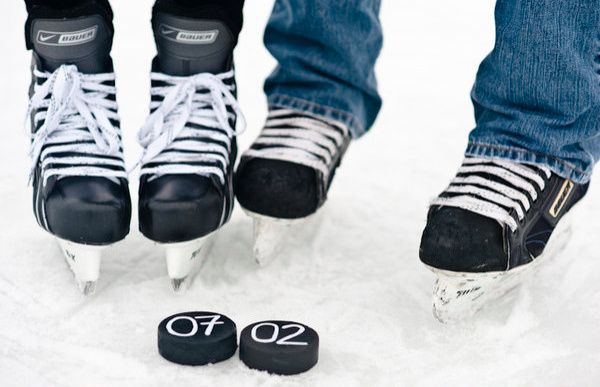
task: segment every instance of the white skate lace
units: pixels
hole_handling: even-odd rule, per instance
[[[469,157],[464,160],[455,177],[445,191],[437,198],[432,201],[431,205],[461,208],[495,220],[506,225],[514,232],[518,227],[518,223],[524,218],[532,203],[536,201],[538,197],[537,187],[540,192],[544,190],[546,182],[538,171],[542,172],[547,178],[551,178],[551,171],[547,168],[539,166],[525,165],[509,161],[495,159],[473,158]]]
[[[36,129],[32,135],[30,154],[32,163],[29,179],[31,183],[37,165],[41,162],[42,168],[43,184],[52,176],[88,176],[105,177],[113,179],[126,176],[121,145],[121,131],[118,125],[119,117],[117,111],[117,104],[114,99],[117,90],[113,85],[115,78],[114,73],[96,74],[81,74],[74,65],[63,65],[52,73],[33,70],[35,82],[27,113],[28,118],[35,111],[32,123]],[[44,80],[41,85],[37,80]]]
[[[186,77],[171,76],[159,73],[151,73],[151,79],[156,86],[151,88],[152,101],[150,107],[152,112],[138,134],[139,143],[145,148],[138,164],[141,164],[141,174],[163,175],[168,174],[196,174],[206,176],[215,175],[224,184],[229,164],[233,137],[245,130],[246,122],[233,92],[236,86],[233,80],[234,70],[216,75],[204,73]],[[233,123],[237,117],[238,123],[238,131]]]
[[[289,109],[278,109],[270,111],[265,125],[259,137],[255,140],[250,149],[245,152],[243,156],[286,161],[310,167],[321,172],[324,176],[328,176],[332,168],[332,163],[340,148],[349,137],[348,128],[343,124],[315,117]]]

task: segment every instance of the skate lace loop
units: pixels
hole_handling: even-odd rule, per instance
[[[30,184],[37,166],[41,160],[44,185],[50,176],[94,176],[111,178],[126,177],[122,153],[120,128],[114,125],[112,121],[118,122],[117,104],[113,99],[117,89],[109,83],[115,82],[114,73],[98,74],[81,74],[74,65],[63,65],[52,73],[39,71],[35,67],[33,74],[35,78],[45,80],[41,85],[36,82],[27,112],[28,118],[34,111],[33,124],[36,129],[33,135],[29,154],[32,162],[29,179]],[[28,127],[29,133],[34,132]]]
[[[138,134],[138,141],[145,148],[138,164],[142,166],[140,174],[197,174],[205,176],[216,175],[223,185],[229,161],[233,137],[243,131],[246,125],[240,106],[233,93],[235,87],[233,80],[234,70],[217,75],[203,73],[187,77],[171,76],[159,73],[151,73],[153,84],[161,84],[150,89],[153,100],[150,105],[152,112]],[[237,117],[239,121],[237,131],[234,123]],[[224,81],[230,81],[231,85],[226,85]]]
[[[440,196],[432,201],[431,205],[455,207],[461,208],[496,220],[501,224],[505,224],[514,232],[518,227],[518,223],[524,218],[532,203],[537,200],[538,192],[544,190],[546,182],[539,172],[541,171],[547,179],[551,177],[551,171],[545,167],[519,164],[515,162],[493,159],[488,159],[469,157],[464,160],[457,174],[448,187]]]
[[[244,157],[254,157],[287,161],[307,166],[319,171],[326,177],[330,173],[334,159],[340,148],[349,137],[348,128],[343,124],[315,117],[289,109],[275,109],[270,112],[265,125],[260,135],[255,141],[250,149],[244,153]]]

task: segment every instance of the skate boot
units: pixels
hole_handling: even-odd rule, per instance
[[[254,220],[254,255],[258,263],[262,265],[267,264],[276,254],[290,226],[304,220],[314,214],[325,202],[329,188],[335,173],[350,142],[350,137],[347,127],[340,123],[294,110],[272,107],[262,132],[249,149],[242,156],[235,178],[236,195],[240,204]]]
[[[585,195],[588,187],[560,177],[546,168],[497,159],[467,157],[448,187],[432,202],[420,247],[420,260],[438,276],[433,299],[434,315],[443,322],[468,318],[488,302],[496,299],[523,281],[539,263],[558,253],[563,248],[570,233],[569,221],[574,207]]]
[[[30,154],[32,162],[30,181],[33,186],[33,206],[36,219],[41,227],[56,237],[81,291],[85,294],[93,293],[99,273],[102,252],[108,246],[123,239],[128,233],[131,213],[131,205],[123,157],[116,99],[115,77],[109,52],[112,42],[111,12],[92,1],[83,1],[81,6],[64,10],[37,5],[30,10],[26,31],[27,47],[33,50],[32,73],[29,110],[32,138]]]
[[[242,131],[245,123],[236,98],[236,86],[233,65],[233,52],[236,38],[226,24],[218,20],[194,19],[166,12],[155,7],[153,25],[158,54],[152,63],[151,114],[137,136],[144,149],[140,162],[139,213],[139,227],[144,236],[165,247],[168,274],[175,292],[185,291],[209,251],[211,240],[215,232],[229,220],[234,204],[232,182],[233,166],[237,155],[236,126]]]

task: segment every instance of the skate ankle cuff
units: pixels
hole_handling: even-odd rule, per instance
[[[159,26],[160,22],[158,19],[159,14],[164,14],[191,19],[202,20],[210,20],[223,22],[231,32],[233,36],[233,47],[237,44],[239,34],[241,31],[243,23],[243,17],[242,13],[244,0],[206,0],[201,2],[195,1],[173,0],[157,0],[153,8],[152,17],[152,21],[155,31]]]
[[[44,2],[35,3],[28,6],[28,17],[25,24],[25,39],[26,47],[29,51],[34,48],[33,42],[36,37],[32,35],[32,25],[34,20],[39,19],[74,19],[82,17],[98,15],[104,19],[108,28],[111,39],[114,34],[114,28],[112,23],[113,17],[112,9],[106,0],[82,0],[77,6],[67,7],[53,7],[49,6]]]

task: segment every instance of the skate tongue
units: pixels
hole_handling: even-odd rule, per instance
[[[159,12],[154,19],[154,31],[158,54],[158,63],[159,71],[170,75],[181,76],[186,76],[206,72],[214,74],[224,72],[230,69],[232,60],[232,52],[234,45],[234,38],[228,27],[223,23],[217,20],[194,19],[179,17]]]
[[[32,46],[36,57],[43,70],[52,72],[64,64],[72,64],[77,66],[79,71],[85,73],[99,73],[111,71],[110,50],[112,42],[111,33],[105,21],[101,16],[95,15],[70,19],[37,19],[32,22],[31,33]]]

